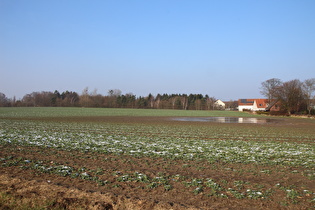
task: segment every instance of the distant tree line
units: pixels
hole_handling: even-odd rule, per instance
[[[115,108],[133,108],[156,109],[170,109],[193,110],[211,110],[222,109],[219,107],[215,106],[215,101],[218,100],[214,97],[209,97],[208,95],[196,94],[158,94],[155,96],[151,94],[145,97],[141,96],[138,97],[131,93],[123,94],[119,89],[113,89],[109,90],[107,95],[102,95],[97,93],[97,89],[91,92],[86,87],[81,94],[71,91],[65,91],[61,93],[59,91],[49,92],[45,91],[39,92],[33,92],[24,96],[21,100],[9,99],[2,93],[0,93],[0,106],[10,106],[12,107],[16,106],[23,107],[92,107]],[[235,109],[237,106],[237,102],[231,101],[226,103],[226,108]]]
[[[293,114],[315,114],[315,98],[314,94],[315,90],[315,78],[305,80],[303,82],[297,79],[284,82],[277,78],[272,78],[261,83],[261,93],[268,99],[270,104],[273,103],[278,103],[282,111],[290,115]]]
[[[15,97],[11,99],[7,98],[4,93],[0,93],[0,107],[93,107],[116,108],[133,108],[156,109],[170,109],[193,110],[216,110],[222,108],[215,105],[216,98],[200,94],[158,94],[155,96],[151,94],[147,96],[137,96],[131,93],[124,94],[118,89],[113,89],[109,90],[107,95],[98,94],[96,89],[90,93],[88,88],[85,88],[80,95],[73,91],[65,91],[61,93],[57,90],[53,92],[46,91],[34,92],[25,95],[22,99],[16,100]],[[297,79],[284,82],[276,78],[272,78],[261,83],[261,94],[267,98],[270,104],[277,103],[280,107],[282,112],[289,114],[315,114],[315,78],[305,80],[303,82]],[[235,110],[238,106],[237,101],[225,102],[225,109]]]

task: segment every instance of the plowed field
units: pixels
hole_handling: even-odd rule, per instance
[[[206,122],[173,121],[172,117],[128,116],[51,116],[47,117],[31,116],[0,116],[0,208],[5,209],[178,209],[311,209],[315,207],[315,121],[310,119],[281,118],[280,122],[265,124],[226,124]]]

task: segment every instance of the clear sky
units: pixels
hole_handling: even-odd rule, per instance
[[[101,95],[107,95],[108,89],[120,89],[123,94],[132,93],[138,96],[147,96],[150,92],[154,95],[159,93],[198,94],[207,94],[223,100],[243,98],[259,98],[261,82],[271,78],[278,78],[285,82],[294,79],[304,80],[315,77],[315,0],[158,0],[4,0],[0,0],[0,91],[10,97],[22,98],[26,94],[36,91],[77,91],[80,95],[86,86],[92,92],[95,88]]]

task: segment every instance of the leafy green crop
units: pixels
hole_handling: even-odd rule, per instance
[[[170,161],[175,160],[205,160],[211,163],[225,163],[250,164],[268,166],[276,165],[290,168],[290,174],[296,174],[300,173],[312,180],[315,176],[315,143],[314,130],[304,128],[302,123],[298,126],[288,126],[228,125],[218,124],[168,123],[148,124],[139,122],[135,123],[93,122],[57,121],[41,120],[41,117],[100,116],[208,116],[236,114],[233,112],[221,112],[162,110],[97,109],[72,108],[0,108],[0,145],[10,144],[14,145],[42,147],[70,151],[92,152],[106,154],[121,154],[139,157],[161,157]],[[112,187],[119,187],[124,184],[132,182],[143,184],[146,189],[162,188],[166,191],[172,190],[175,182],[188,188],[191,193],[224,198],[233,197],[240,199],[266,199],[272,194],[274,189],[282,189],[289,202],[297,202],[300,196],[306,196],[312,199],[315,194],[307,189],[302,192],[294,188],[276,186],[272,189],[265,189],[261,186],[253,187],[243,180],[235,180],[232,184],[226,181],[203,177],[186,177],[179,174],[171,176],[160,174],[153,177],[139,172],[127,172],[122,173],[117,171],[114,175],[116,182]],[[62,164],[52,166],[38,162],[13,158],[14,157],[0,157],[1,166],[6,167],[19,165],[23,168],[31,167],[44,173],[50,173],[93,181],[100,185],[107,185],[108,181],[99,179],[97,175],[101,175],[105,172],[99,167],[92,173],[84,169],[77,169]],[[275,170],[269,168],[260,170],[257,176],[275,174]],[[183,164],[184,168],[192,166],[189,164]]]

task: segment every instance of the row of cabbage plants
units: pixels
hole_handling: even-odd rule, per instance
[[[115,188],[120,187],[120,183],[137,183],[144,186],[141,188],[152,190],[156,188],[162,188],[166,191],[172,190],[175,182],[179,183],[186,187],[191,193],[196,195],[201,193],[210,196],[225,198],[234,197],[238,199],[268,199],[273,196],[275,192],[281,190],[286,193],[286,198],[289,202],[296,203],[302,198],[304,197],[308,198],[310,202],[315,202],[315,192],[305,188],[303,191],[292,188],[292,186],[284,186],[278,183],[268,189],[263,189],[263,187],[257,187],[251,183],[239,180],[229,184],[226,180],[215,180],[211,178],[189,178],[178,174],[170,176],[160,173],[153,177],[137,171],[133,173],[127,173],[120,171],[115,171],[110,174],[105,174],[108,179],[109,177],[112,181],[102,179],[102,175],[106,172],[99,168],[96,170],[92,170],[84,167],[82,168],[75,168],[71,166],[63,165],[56,163],[52,163],[48,161],[34,160],[26,159],[19,157],[8,156],[0,158],[0,166],[5,167],[18,166],[24,169],[32,169],[42,173],[56,174],[60,176],[81,179],[97,183],[100,186],[105,186],[108,188]],[[48,180],[46,181],[49,183],[52,181]]]
[[[97,124],[55,123],[42,123],[30,121],[20,121],[2,120],[0,131],[0,143],[9,143],[28,146],[32,145],[55,148],[66,150],[91,151],[105,153],[125,154],[137,156],[155,156],[176,159],[204,159],[211,162],[218,161],[237,163],[253,163],[274,165],[302,166],[313,170],[315,166],[315,144],[285,142],[281,141],[257,141],[255,136],[251,138],[237,134],[237,139],[229,139],[233,134],[234,130],[224,136],[219,131],[216,134],[214,129],[211,134],[192,134],[184,131],[185,127],[178,128],[168,127],[159,127],[152,131],[152,127],[148,127],[139,132],[138,127],[125,125],[105,124],[101,125]],[[267,133],[264,138],[269,138]],[[305,137],[301,133],[301,139]],[[210,138],[204,139],[205,135]]]

